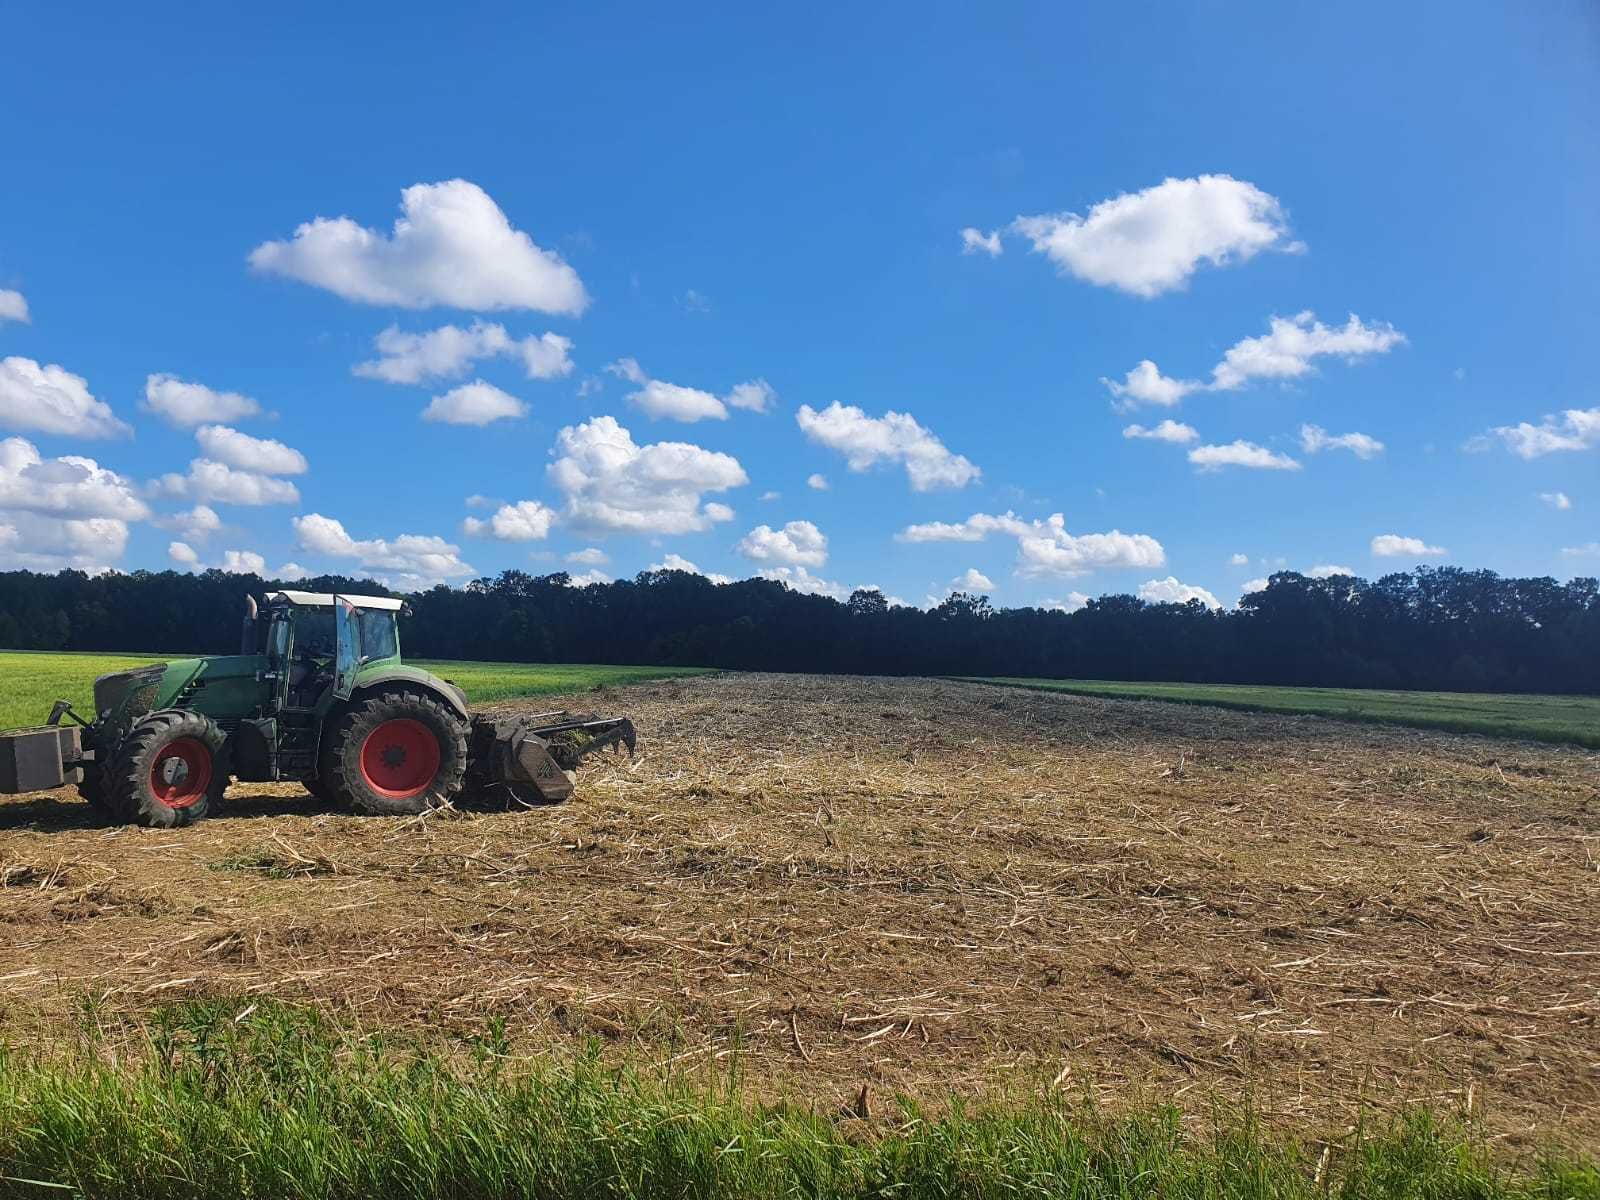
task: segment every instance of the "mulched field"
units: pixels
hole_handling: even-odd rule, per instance
[[[225,812],[188,830],[101,828],[70,792],[0,802],[0,1035],[16,1043],[67,1031],[88,996],[112,1029],[163,1002],[190,996],[269,996],[324,1005],[348,1019],[433,1033],[478,1032],[501,1015],[518,1053],[599,1042],[608,1054],[666,1071],[725,1075],[826,1108],[920,1097],[1058,1086],[1113,1106],[1173,1098],[1198,1117],[1247,1097],[1269,1122],[1311,1130],[1344,1128],[1362,1107],[1417,1101],[1473,1112],[1493,1137],[1600,1145],[1600,764],[1594,751],[1211,709],[1058,695],[937,681],[740,675],[657,683],[570,698],[571,705],[632,715],[642,735],[638,760],[604,755],[581,772],[578,798],[563,807],[378,820],[329,812],[294,786],[233,785]]]

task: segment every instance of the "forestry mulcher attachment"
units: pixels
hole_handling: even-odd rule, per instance
[[[300,781],[314,796],[372,814],[412,815],[449,803],[462,791],[527,804],[560,802],[572,795],[576,768],[586,755],[609,746],[636,747],[631,721],[554,712],[529,717],[474,715],[457,685],[401,661],[397,620],[407,607],[395,598],[280,591],[268,595],[264,606],[247,596],[240,654],[175,660],[102,676],[94,684],[95,717],[88,721],[58,700],[44,726],[0,734],[0,794],[30,792],[74,784],[82,797],[115,820],[167,827],[189,824],[219,804],[228,781]]]

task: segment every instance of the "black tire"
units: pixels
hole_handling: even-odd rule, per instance
[[[221,802],[228,780],[224,733],[208,716],[186,710],[161,710],[146,716],[134,725],[112,756],[98,788],[102,807],[119,820],[153,827],[170,828],[186,825],[204,817]]]
[[[466,723],[444,703],[413,691],[387,691],[355,701],[325,735],[319,779],[341,802],[369,815],[412,816],[449,803],[461,791],[467,760]]]

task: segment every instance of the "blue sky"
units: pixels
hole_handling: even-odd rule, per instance
[[[0,568],[257,566],[374,574],[410,586],[518,568],[622,576],[668,561],[735,578],[768,571],[810,590],[872,585],[919,605],[965,580],[1000,604],[1067,603],[1112,590],[1235,599],[1271,570],[1342,566],[1366,577],[1427,562],[1563,577],[1600,572],[1600,396],[1588,358],[1600,299],[1600,17],[1590,3],[1544,4],[908,5],[501,8],[276,5],[270,13],[11,5],[0,20],[8,52],[0,87],[0,472]]]

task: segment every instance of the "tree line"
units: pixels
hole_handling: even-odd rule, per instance
[[[402,624],[402,647],[413,658],[674,665],[830,673],[984,675],[1483,691],[1600,693],[1600,580],[1506,577],[1487,570],[1421,567],[1370,581],[1346,575],[1319,579],[1282,571],[1232,610],[1212,610],[1200,603],[1149,603],[1129,595],[1102,596],[1077,611],[993,607],[986,597],[957,592],[931,611],[891,605],[877,591],[859,590],[843,602],[758,579],[723,584],[680,571],[644,571],[633,579],[574,588],[565,572],[540,576],[513,570],[457,588],[442,585],[407,596],[414,615]],[[330,576],[286,584],[249,575],[136,571],[92,576],[70,569],[53,575],[23,571],[0,573],[0,647],[32,650],[227,653],[236,649],[243,596],[286,586],[318,591],[396,594],[369,580]]]

